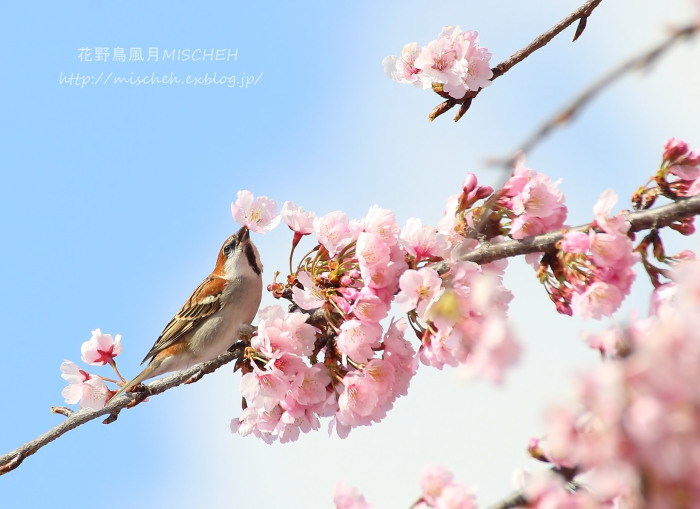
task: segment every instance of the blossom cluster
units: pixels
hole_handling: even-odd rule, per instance
[[[601,196],[594,208],[595,221],[588,227],[588,231],[574,230],[565,233],[560,243],[556,261],[546,256],[537,273],[556,305],[559,312],[570,315],[574,313],[585,318],[599,319],[603,316],[611,316],[629,293],[636,274],[632,267],[641,259],[628,235],[629,225],[623,213],[611,218],[610,213],[618,198],[612,190],[607,190]],[[546,270],[550,267],[554,270],[550,273]]]
[[[677,138],[671,138],[665,143],[661,164],[657,172],[642,186],[633,194],[632,201],[635,209],[648,209],[654,204],[659,196],[663,196],[672,200],[693,196],[700,193],[700,151],[691,151],[687,143]],[[694,233],[693,216],[690,216],[668,226],[687,236]]]
[[[472,210],[476,202],[493,194],[491,187],[479,185],[471,173],[463,185],[462,193],[449,198],[445,215],[436,227],[424,225],[420,219],[410,218],[401,229],[392,212],[374,205],[361,220],[352,220],[337,210],[320,217],[288,201],[282,206],[281,219],[293,231],[292,254],[303,236],[314,236],[317,244],[288,275],[286,283],[274,282],[268,287],[274,296],[291,301],[292,312],[277,307],[261,310],[258,332],[247,351],[241,388],[246,403],[242,415],[231,423],[233,430],[244,435],[253,434],[268,441],[297,439],[299,432],[319,428],[319,417],[331,417],[331,425],[340,436],[346,436],[351,428],[381,421],[398,396],[405,395],[418,362],[437,367],[465,365],[471,373],[500,383],[505,369],[516,361],[520,350],[505,319],[511,295],[502,285],[503,262],[483,266],[458,260],[458,255],[479,243],[462,235],[468,223],[475,227]],[[244,190],[231,208],[237,212],[236,219],[247,225],[250,218],[256,218],[262,231],[277,220],[272,212],[264,219],[248,209],[270,210],[268,197],[253,198]],[[408,317],[384,323],[394,302]],[[417,352],[404,335],[410,327],[421,342]],[[436,263],[447,264],[439,272]]]
[[[512,176],[505,183],[500,194],[499,203],[506,209],[511,222],[509,233],[513,239],[521,239],[559,229],[563,225],[567,215],[567,208],[564,204],[564,196],[558,188],[559,181],[553,183],[547,176],[525,167],[525,159],[522,155],[516,159]]]
[[[684,197],[697,195],[700,191],[700,151],[691,151],[687,143],[676,138],[671,138],[665,143],[662,164],[656,179],[662,188],[667,190],[673,197],[678,196]],[[669,175],[672,176],[672,181],[667,180]],[[666,181],[662,181],[665,177]]]
[[[454,482],[453,474],[441,466],[425,468],[421,473],[420,482],[422,491],[420,499],[412,507],[416,509],[476,509],[477,505],[474,494],[474,489]],[[373,509],[372,505],[368,504],[365,499],[356,488],[349,488],[341,482],[336,485],[334,495],[334,502],[336,509]]]
[[[490,85],[493,74],[489,64],[491,55],[486,48],[478,45],[478,33],[474,31],[462,32],[459,26],[445,26],[437,38],[422,48],[417,42],[406,44],[400,57],[395,55],[387,56],[383,61],[384,71],[390,79],[403,83],[412,84],[422,89],[432,88],[457,99],[463,98],[468,91],[476,91]]]
[[[669,507],[669,501],[678,501],[678,507],[695,507],[700,505],[700,456],[696,453],[700,448],[700,376],[697,367],[700,363],[700,316],[697,312],[700,301],[700,263],[693,261],[677,265],[673,273],[674,283],[669,283],[662,299],[657,299],[657,314],[642,320],[634,318],[630,325],[589,337],[589,341],[606,350],[615,361],[604,362],[599,368],[580,377],[578,381],[578,400],[576,406],[560,405],[551,409],[548,420],[547,438],[542,447],[544,457],[555,465],[588,473],[580,479],[601,504],[590,507],[603,507],[613,503],[618,507]]]
[[[663,286],[667,271],[667,267],[657,267],[655,261],[669,266],[695,256],[687,250],[672,256],[666,255],[663,242],[658,229],[654,228],[635,246],[629,223],[622,212],[610,218],[611,210],[618,199],[613,190],[606,190],[593,209],[595,220],[585,228],[567,231],[557,246],[557,254],[547,254],[541,258],[537,274],[560,313],[598,319],[613,314],[630,291],[635,278],[635,271],[631,268],[640,261],[655,288]],[[700,189],[700,152],[690,151],[686,142],[673,138],[666,142],[660,169],[647,183],[633,194],[632,203],[636,209],[650,208],[660,195],[675,200],[696,194]],[[672,223],[667,226],[685,235],[694,233],[693,216]],[[535,202],[545,202],[540,198]]]
[[[100,376],[91,374],[81,369],[73,361],[65,360],[61,365],[62,378],[70,384],[62,390],[62,394],[66,403],[71,404],[80,403],[80,407],[95,410],[102,408],[114,392],[107,387],[105,381],[114,381]],[[94,329],[91,338],[83,343],[81,347],[82,361],[91,365],[109,365],[116,369],[114,358],[122,352],[121,335],[117,334],[115,338],[108,334],[103,334],[100,329]]]

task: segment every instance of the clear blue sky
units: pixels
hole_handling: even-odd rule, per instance
[[[496,64],[572,11],[580,2],[569,0],[473,2],[402,2],[400,7],[358,3],[342,6],[327,2],[153,2],[17,2],[4,6],[0,34],[3,67],[0,207],[3,241],[0,253],[3,370],[0,385],[0,455],[37,436],[64,419],[49,412],[50,406],[62,404],[59,366],[64,359],[80,361],[80,346],[94,328],[123,335],[124,353],[117,359],[125,376],[136,374],[140,360],[176,310],[213,265],[220,243],[236,229],[228,207],[239,189],[297,203],[320,214],[339,209],[360,218],[373,203],[396,211],[400,224],[413,215],[435,224],[449,194],[457,192],[467,170],[486,183],[499,176],[483,164],[483,158],[505,154],[555,109],[609,67],[661,38],[665,24],[684,21],[691,12],[689,0],[646,6],[632,0],[602,3],[579,42],[571,44],[572,29],[502,78],[476,100],[466,117],[456,125],[447,117],[430,124],[425,120],[438,96],[386,80],[380,61],[410,41],[429,42],[448,23],[479,31]],[[70,507],[76,503],[98,507],[330,507],[337,479],[358,487],[377,507],[408,507],[419,495],[418,473],[424,465],[445,464],[461,483],[478,485],[484,506],[510,491],[512,469],[530,466],[523,451],[529,437],[538,434],[546,400],[567,394],[567,373],[597,361],[577,339],[579,328],[601,327],[556,316],[528,268],[514,261],[506,281],[517,294],[511,313],[527,354],[502,389],[462,381],[455,370],[438,371],[421,368],[410,390],[381,425],[354,431],[344,442],[319,431],[285,447],[230,434],[227,423],[240,411],[239,378],[230,368],[121,414],[114,424],[89,423],[48,446],[0,481],[0,508]],[[665,139],[677,135],[700,149],[698,44],[685,44],[644,78],[628,77],[597,99],[574,124],[558,132],[529,156],[527,165],[563,181],[572,223],[585,222],[599,193],[610,186],[625,198],[655,169]],[[60,76],[172,74],[176,76],[255,76],[258,82],[248,87],[165,85],[60,84]],[[238,50],[236,61],[112,62],[114,47],[164,50],[207,48]],[[257,241],[269,283],[275,270],[284,270],[288,235],[281,229]],[[110,47],[109,62],[79,61],[80,48]],[[645,305],[644,283],[620,315]]]

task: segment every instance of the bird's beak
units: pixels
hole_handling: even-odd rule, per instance
[[[243,226],[237,233],[237,238],[240,243],[247,242],[249,239],[249,231],[247,227]]]

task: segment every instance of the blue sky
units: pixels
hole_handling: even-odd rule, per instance
[[[684,22],[692,12],[690,2],[603,2],[575,45],[569,32],[495,82],[457,125],[447,117],[428,124],[427,113],[439,102],[436,95],[388,81],[380,61],[410,41],[430,42],[447,23],[479,31],[496,64],[573,10],[579,1],[537,0],[527,3],[502,0],[490,2],[403,2],[401,7],[320,2],[124,2],[16,3],[5,7],[0,34],[3,57],[0,212],[5,247],[0,251],[3,317],[0,452],[7,452],[62,421],[48,408],[62,404],[59,366],[64,359],[80,361],[80,346],[94,328],[123,336],[124,352],[117,361],[125,376],[136,374],[140,360],[176,310],[212,267],[221,242],[236,229],[228,207],[239,189],[297,203],[320,214],[339,209],[360,218],[373,203],[395,210],[400,224],[413,215],[435,224],[449,195],[456,192],[467,171],[474,171],[482,182],[495,182],[499,176],[483,159],[506,154],[563,103],[609,67],[660,39],[665,25]],[[531,270],[514,260],[505,281],[516,294],[511,315],[525,348],[525,358],[501,389],[463,381],[456,370],[420,369],[409,392],[380,425],[354,431],[343,441],[319,431],[289,445],[272,445],[230,434],[227,423],[240,411],[239,378],[227,368],[191,386],[175,390],[122,414],[113,425],[90,422],[43,449],[0,481],[0,507],[68,507],[77,502],[104,507],[330,507],[337,479],[358,487],[376,507],[408,507],[419,495],[418,473],[424,465],[445,464],[463,484],[477,485],[484,506],[511,490],[510,476],[515,467],[532,467],[523,451],[529,437],[539,434],[546,401],[567,395],[571,371],[591,365],[597,358],[578,341],[578,330],[603,327],[555,315]],[[528,165],[562,181],[572,223],[586,222],[598,194],[611,186],[625,199],[655,169],[665,140],[675,135],[700,148],[698,44],[683,44],[645,76],[631,75],[604,93],[571,125],[557,132],[528,156]],[[77,73],[96,76],[104,72],[123,75],[159,73],[257,76],[258,83],[248,87],[196,86],[60,85],[59,76]],[[236,62],[80,62],[80,47],[177,49],[216,48],[239,50]],[[289,236],[281,229],[257,241],[269,283],[275,270],[284,270]],[[620,319],[634,307],[645,308],[648,285],[641,280]],[[678,245],[695,248],[696,238]]]

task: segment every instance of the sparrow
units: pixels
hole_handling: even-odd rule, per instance
[[[262,266],[257,248],[250,239],[248,228],[244,226],[225,241],[219,252],[214,270],[194,291],[182,307],[167,325],[141,363],[150,360],[146,368],[117,391],[111,399],[116,398],[145,380],[168,372],[182,370],[199,363],[214,359],[234,344],[242,327],[249,327],[257,312],[262,296]]]

